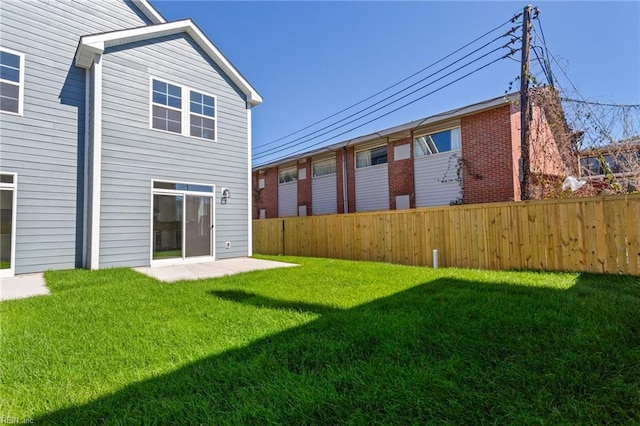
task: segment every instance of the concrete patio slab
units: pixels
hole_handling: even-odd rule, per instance
[[[0,278],[0,299],[1,301],[25,298],[34,296],[51,294],[46,285],[43,274],[39,273],[37,274],[31,274],[19,275],[14,277]]]
[[[250,258],[241,258],[227,259],[210,262],[194,263],[162,266],[133,268],[137,271],[159,280],[167,282],[173,282],[181,280],[191,280],[220,277],[239,273],[277,268],[299,266],[295,264]]]

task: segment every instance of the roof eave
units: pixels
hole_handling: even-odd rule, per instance
[[[487,100],[463,107],[434,115],[389,128],[351,139],[332,144],[315,150],[300,154],[295,154],[276,161],[260,164],[253,169],[255,170],[262,169],[294,161],[299,159],[306,158],[328,151],[334,151],[349,146],[367,142],[386,137],[394,134],[439,122],[451,119],[460,118],[464,116],[477,113],[502,106],[519,99],[519,93],[515,92],[499,97]]]
[[[248,103],[253,106],[260,104],[263,100],[260,95],[204,34],[190,19],[177,21],[99,34],[82,36],[80,40],[75,59],[76,65],[83,68],[89,68],[96,54],[101,55],[106,48],[139,41],[176,34],[183,32],[187,33],[226,74],[240,89],[246,96]]]

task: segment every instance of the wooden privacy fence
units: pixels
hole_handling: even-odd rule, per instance
[[[559,270],[640,275],[640,194],[570,199],[484,204],[352,214],[253,220],[253,245],[255,253],[293,255],[387,262],[411,265],[433,266],[433,250],[438,249],[440,266],[496,270],[519,269],[542,270]]]

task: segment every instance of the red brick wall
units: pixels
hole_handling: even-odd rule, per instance
[[[507,201],[519,199],[519,189],[517,194],[516,189],[519,185],[517,179],[517,159],[514,164],[514,154],[513,150],[511,105],[506,106],[461,118],[461,139],[462,143],[464,203],[477,203]]]
[[[259,209],[266,209],[266,218],[274,218],[278,217],[278,172],[277,167],[266,168],[263,174],[258,171],[253,173],[252,186],[253,184],[253,218],[255,219],[259,218]],[[260,178],[265,178],[265,187],[261,189],[258,189],[258,183]]]
[[[298,202],[298,207],[301,206],[306,205],[307,209],[307,214],[308,216],[312,215],[312,211],[311,184],[311,160],[310,158],[303,163],[298,163],[297,167],[298,169],[298,184],[297,188]],[[306,179],[300,179],[300,170],[306,170]]]
[[[347,149],[347,162],[346,166],[347,172],[347,182],[348,204],[348,209],[347,213],[356,212],[355,182],[355,160],[354,147],[350,145]]]
[[[388,167],[389,193],[390,209],[396,210],[396,196],[406,195],[410,195],[410,207],[414,209],[415,205],[414,172],[412,138],[410,137],[405,139],[388,142]],[[395,160],[394,155],[394,147],[409,144],[411,154],[409,158],[401,160]]]

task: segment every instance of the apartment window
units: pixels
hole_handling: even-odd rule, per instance
[[[24,54],[3,49],[0,49],[0,111],[22,115],[24,81]]]
[[[359,152],[356,152],[356,169],[368,167],[387,163],[387,147],[386,145]]]
[[[460,128],[451,129],[418,137],[415,138],[415,155],[416,157],[428,155],[432,155],[445,152],[460,150],[461,148]]]
[[[281,184],[291,182],[295,182],[297,179],[297,168],[298,167],[295,166],[291,167],[279,170],[279,183]]]
[[[215,140],[215,134],[216,130],[215,121],[215,98],[211,96],[191,90],[190,93],[190,136],[211,140]]]
[[[177,133],[182,133],[182,87],[154,79],[152,84],[153,88],[152,105],[152,126],[154,129]]]
[[[314,162],[312,167],[313,177],[318,177],[322,176],[336,173],[336,162],[334,158],[330,159],[322,160]]]

